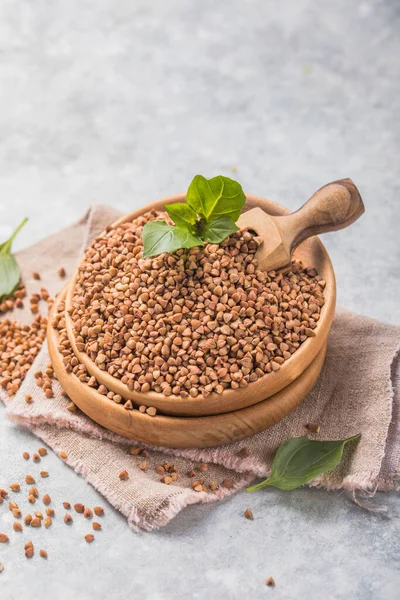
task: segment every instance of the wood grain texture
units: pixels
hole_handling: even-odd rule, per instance
[[[289,249],[290,256],[300,243],[312,236],[339,230],[349,226],[353,223],[364,213],[365,209],[360,193],[351,179],[347,178],[327,184],[317,190],[309,200],[298,210],[286,216],[273,219],[281,234],[284,245]]]
[[[257,208],[239,217],[238,223],[240,227],[248,227],[265,239],[256,254],[261,269],[269,271],[285,268],[290,262],[292,254],[299,245],[310,237],[326,232],[336,231],[349,226],[364,213],[364,205],[358,190],[350,178],[333,182],[322,187],[297,211],[284,216],[270,217]]]
[[[73,402],[89,417],[102,426],[129,439],[154,445],[179,448],[203,448],[221,445],[244,439],[268,428],[280,421],[297,407],[311,390],[317,379],[324,361],[326,350],[326,342],[313,361],[300,376],[283,390],[258,404],[221,415],[194,417],[185,417],[158,415],[152,417],[137,410],[127,410],[121,405],[115,403],[80,381],[74,374],[67,373],[60,354],[57,348],[59,339],[58,332],[52,326],[49,318],[47,337],[50,357],[56,375],[63,388]],[[60,295],[58,302],[64,298]]]
[[[227,413],[253,405],[272,396],[292,383],[310,365],[326,342],[333,318],[336,298],[336,286],[334,273],[330,259],[323,245],[316,237],[304,242],[294,255],[306,265],[315,267],[326,281],[325,294],[325,304],[321,312],[321,317],[316,330],[316,336],[305,341],[289,360],[284,363],[279,371],[268,374],[244,388],[225,390],[221,395],[211,394],[205,398],[200,395],[196,398],[182,398],[174,395],[168,396],[154,392],[143,393],[132,391],[118,379],[101,370],[85,353],[78,351],[72,327],[72,321],[68,313],[71,308],[76,276],[71,280],[66,299],[66,323],[69,340],[78,359],[97,380],[108,388],[126,399],[130,399],[137,405],[153,406],[165,414],[187,416],[213,415]],[[255,207],[261,207],[263,211],[273,216],[288,213],[287,209],[266,199],[251,195],[247,195],[246,209],[250,210]],[[181,194],[157,201],[119,219],[112,227],[116,227],[123,222],[129,221],[149,210],[161,210],[165,203],[184,202],[185,196]]]

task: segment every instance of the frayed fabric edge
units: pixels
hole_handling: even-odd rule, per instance
[[[233,456],[227,457],[223,449],[217,448],[211,452],[211,456],[196,450],[183,450],[140,444],[139,445],[155,451],[166,452],[171,455],[178,456],[196,461],[206,460],[240,473],[252,473],[253,478],[260,477],[268,477],[270,470],[266,466],[256,459],[249,457],[243,459]],[[44,425],[51,425],[59,429],[69,428],[93,438],[104,439],[114,442],[129,445],[135,444],[136,442],[105,430],[103,435],[102,429],[88,430],[86,426],[82,426],[81,419],[65,416],[61,411],[44,417],[40,416],[27,419],[18,414],[8,413],[7,418],[11,421],[29,430]],[[346,476],[343,480],[329,483],[323,475],[306,484],[311,487],[323,488],[330,491],[341,490],[355,490],[370,491],[374,489],[381,491],[392,491],[396,489],[396,482],[399,477],[398,472],[381,479],[375,472],[369,471]]]
[[[107,486],[97,480],[91,471],[83,462],[66,459],[65,463],[78,474],[83,476],[88,483],[104,496],[111,505],[125,516],[131,529],[136,533],[143,531],[151,532],[165,526],[187,506],[194,504],[216,502],[228,498],[250,484],[255,478],[254,473],[248,473],[238,480],[231,489],[221,488],[212,494],[204,492],[199,493],[192,490],[177,488],[177,492],[162,502],[149,518],[143,515],[129,502],[121,502],[120,497],[117,492],[112,492]],[[39,430],[32,428],[31,432],[50,446],[57,453],[62,449],[51,443],[50,436],[46,436]]]
[[[151,532],[165,526],[187,506],[194,504],[215,502],[226,499],[249,485],[261,475],[248,470],[240,480],[236,481],[232,489],[221,488],[213,494],[195,492],[189,489],[177,489],[177,492],[162,502],[149,517],[140,514],[136,507],[128,502],[121,502],[119,495],[113,492],[96,478],[84,463],[67,460],[66,463],[77,473],[83,476],[85,480],[104,496],[111,505],[125,516],[131,529],[137,533],[141,531]],[[373,472],[366,472],[344,478],[342,482],[337,482],[330,484],[320,478],[306,484],[310,487],[325,489],[329,491],[338,491],[342,490],[351,494],[352,501],[359,507],[369,512],[380,513],[386,513],[386,507],[368,503],[360,494],[367,494],[367,498],[372,498],[379,489],[382,484]],[[52,447],[55,452],[59,450],[51,438],[30,423],[26,423],[22,420],[21,424]],[[396,477],[384,479],[385,491],[390,491],[396,489]],[[20,421],[17,417],[11,420]],[[43,425],[42,420],[37,426]]]
[[[122,437],[95,424],[89,426],[80,416],[66,415],[64,411],[50,411],[45,414],[25,416],[18,412],[13,412],[12,408],[6,411],[6,418],[12,422],[28,429],[45,425],[52,425],[59,429],[70,429],[99,440],[107,440],[126,445],[138,445],[153,451],[166,453],[172,456],[180,457],[199,462],[205,462],[217,464],[240,473],[252,472],[256,477],[268,476],[269,470],[262,461],[252,456],[245,458],[229,455],[223,447],[205,450],[199,449],[179,449],[143,444],[132,439]]]
[[[152,531],[164,526],[176,516],[187,506],[200,503],[211,503],[227,499],[253,482],[255,478],[253,474],[249,473],[236,482],[232,489],[222,488],[212,494],[204,492],[195,492],[189,489],[186,491],[178,493],[161,504],[150,524],[147,523],[146,531]]]

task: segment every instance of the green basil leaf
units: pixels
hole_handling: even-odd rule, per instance
[[[215,220],[207,223],[202,234],[202,239],[209,242],[214,243],[220,243],[227,237],[239,229],[233,220],[230,216],[222,216]]]
[[[0,244],[0,300],[12,294],[12,293],[18,285],[20,281],[20,270],[14,257],[11,253],[12,243],[14,239],[23,226],[24,226],[28,219],[25,218],[17,228],[8,240]]]
[[[207,179],[200,175],[196,175],[189,186],[186,197],[189,205],[208,222],[225,215],[230,216],[234,222],[238,219],[245,203],[245,196],[241,186],[239,183],[227,177],[219,176],[207,180]]]
[[[341,461],[345,445],[349,442],[358,440],[362,434],[358,434],[347,439],[335,441],[326,441],[310,440],[306,437],[295,438],[286,441],[279,448],[274,458],[270,477],[264,481],[246,489],[251,492],[267,486],[272,486],[284,490],[292,490],[310,481],[320,474],[333,470]]]
[[[176,225],[191,232],[196,222],[196,213],[188,204],[184,203],[172,203],[174,204],[164,205],[166,211],[171,219]]]
[[[173,252],[181,248],[190,248],[196,246],[202,246],[204,244],[200,237],[194,236],[188,231],[175,226],[170,226],[164,221],[152,221],[145,224],[142,235],[144,249],[143,254],[144,258],[155,256],[165,252]]]
[[[20,282],[20,271],[17,263],[14,257],[11,253],[6,253],[0,252],[0,299],[2,299],[12,294],[12,293]]]

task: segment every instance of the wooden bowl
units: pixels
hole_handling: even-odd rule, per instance
[[[58,349],[59,333],[52,326],[51,316],[48,325],[47,337],[50,356],[55,373],[61,385],[72,401],[89,417],[104,427],[127,438],[152,445],[179,448],[203,448],[221,445],[244,439],[268,428],[280,421],[297,407],[311,390],[318,377],[324,361],[326,350],[326,342],[302,374],[282,390],[267,399],[252,406],[223,414],[210,416],[186,417],[157,415],[153,417],[135,410],[126,410],[121,404],[117,404],[82,382],[73,374],[67,373]],[[53,312],[64,296],[60,295],[54,306]]]
[[[66,324],[69,340],[78,359],[99,382],[115,393],[120,394],[123,398],[132,400],[136,405],[152,406],[164,414],[183,416],[201,416],[221,414],[239,410],[258,403],[284,389],[297,379],[317,357],[326,342],[333,318],[336,298],[336,286],[334,272],[329,256],[319,238],[315,237],[302,243],[295,252],[295,257],[302,261],[304,265],[315,268],[327,283],[324,291],[325,301],[315,333],[315,337],[308,338],[293,355],[290,359],[284,362],[280,370],[265,375],[245,388],[225,390],[222,394],[211,394],[205,398],[200,395],[195,398],[182,398],[174,395],[168,396],[152,391],[145,393],[132,391],[118,379],[101,370],[85,353],[78,351],[73,331],[72,322],[67,310],[71,309],[77,271],[69,286],[66,299]],[[123,223],[131,220],[150,210],[162,210],[165,203],[180,202],[185,200],[185,195],[181,194],[154,202],[123,217],[113,224],[114,228]],[[287,209],[269,200],[253,195],[247,195],[246,210],[259,206],[271,215],[280,215],[288,213]]]

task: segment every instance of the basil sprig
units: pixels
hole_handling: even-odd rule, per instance
[[[189,186],[186,197],[186,202],[165,205],[165,209],[175,225],[171,226],[164,221],[152,221],[145,224],[142,235],[144,248],[143,253],[144,258],[151,257],[166,252],[173,252],[180,248],[188,248],[204,245],[204,242],[219,243],[239,229],[235,223],[239,217],[245,202],[245,196],[241,186],[238,182],[222,175],[207,179],[200,175],[196,175]]]
[[[341,461],[345,444],[360,439],[361,433],[344,440],[326,441],[310,440],[306,437],[289,439],[280,446],[273,460],[271,475],[264,481],[248,488],[247,492],[252,492],[268,486],[272,486],[284,490],[292,490],[310,481],[320,474],[333,470]]]
[[[11,251],[12,249],[12,244],[15,237],[28,220],[26,217],[16,229],[9,239],[0,244],[0,299],[1,301],[11,295],[18,285],[20,281],[20,270],[16,261]]]

